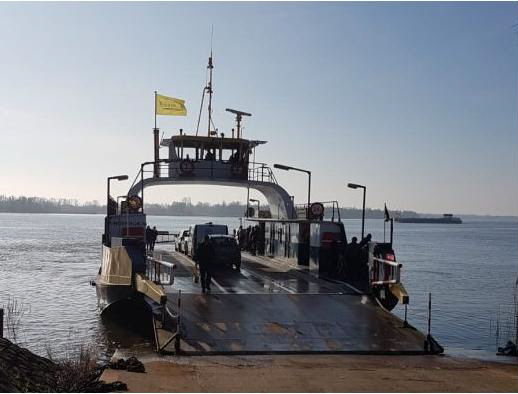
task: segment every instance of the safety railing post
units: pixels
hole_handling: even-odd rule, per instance
[[[431,292],[429,293],[428,306],[428,335],[432,334],[431,333]]]
[[[429,293],[428,302],[428,331],[427,336],[424,342],[424,350],[427,354],[432,352],[432,347],[431,326],[431,292]]]
[[[181,290],[179,290],[178,297],[178,302],[177,323],[177,330],[175,336],[175,352],[178,353],[180,352],[180,335],[181,315]]]

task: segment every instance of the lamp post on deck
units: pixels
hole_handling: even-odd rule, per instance
[[[259,200],[255,199],[251,199],[253,198],[249,199],[249,201],[254,203],[255,202],[256,202],[258,206],[257,211],[257,217],[259,218],[260,202]]]
[[[128,179],[128,175],[117,175],[119,176],[115,176],[109,177],[107,179],[107,214],[109,215],[110,193],[110,181],[114,179],[119,181],[126,180]]]
[[[362,229],[361,238],[363,241],[364,235],[364,231],[365,215],[365,211],[366,191],[366,186],[361,185],[352,183],[348,183],[348,185],[347,186],[352,189],[362,188],[363,190],[363,199],[362,218]]]
[[[283,165],[279,164],[274,164],[274,168],[289,171],[289,170],[293,170],[301,172],[308,174],[308,198],[307,215],[309,212],[311,201],[310,195],[311,193],[311,171]]]

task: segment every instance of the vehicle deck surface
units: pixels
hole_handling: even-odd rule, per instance
[[[174,285],[166,287],[169,309],[177,311],[179,293],[181,289],[181,306],[180,310],[182,334],[181,352],[185,354],[238,354],[313,353],[423,354],[425,337],[422,333],[410,327],[405,327],[402,320],[379,306],[372,298],[349,285],[344,283],[315,277],[308,272],[282,260],[243,253],[241,272],[221,268],[214,271],[210,294],[202,294],[200,284],[195,282],[196,269],[192,260],[180,253],[159,251],[158,255],[164,260],[177,264]]]

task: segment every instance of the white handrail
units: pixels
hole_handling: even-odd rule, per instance
[[[176,265],[172,263],[160,260],[150,256],[148,256],[146,262],[146,273],[149,279],[156,283],[164,285],[172,285],[174,282],[174,275],[172,271],[176,269]]]
[[[372,256],[372,261],[374,265],[371,269],[371,285],[375,286],[379,285],[394,284],[400,283],[401,277],[401,272],[402,264],[397,262],[391,261],[384,259],[378,257]]]
[[[176,264],[168,262],[154,258],[155,257],[148,256],[147,259],[151,261],[167,267],[172,269],[176,269]]]
[[[398,283],[398,281],[394,279],[390,280],[382,281],[375,281],[371,282],[371,285],[377,285],[390,284],[394,284]]]
[[[376,257],[373,257],[373,260],[375,260],[388,265],[395,267],[401,268],[402,266],[402,264],[387,260]]]

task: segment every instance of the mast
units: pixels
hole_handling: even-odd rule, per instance
[[[208,135],[210,138],[211,134],[212,112],[212,92],[213,94],[212,85],[212,72],[213,68],[212,55],[212,47],[211,49],[211,53],[209,59],[207,69],[208,67],[209,73],[209,79],[208,84],[206,88],[209,96],[208,109]]]

